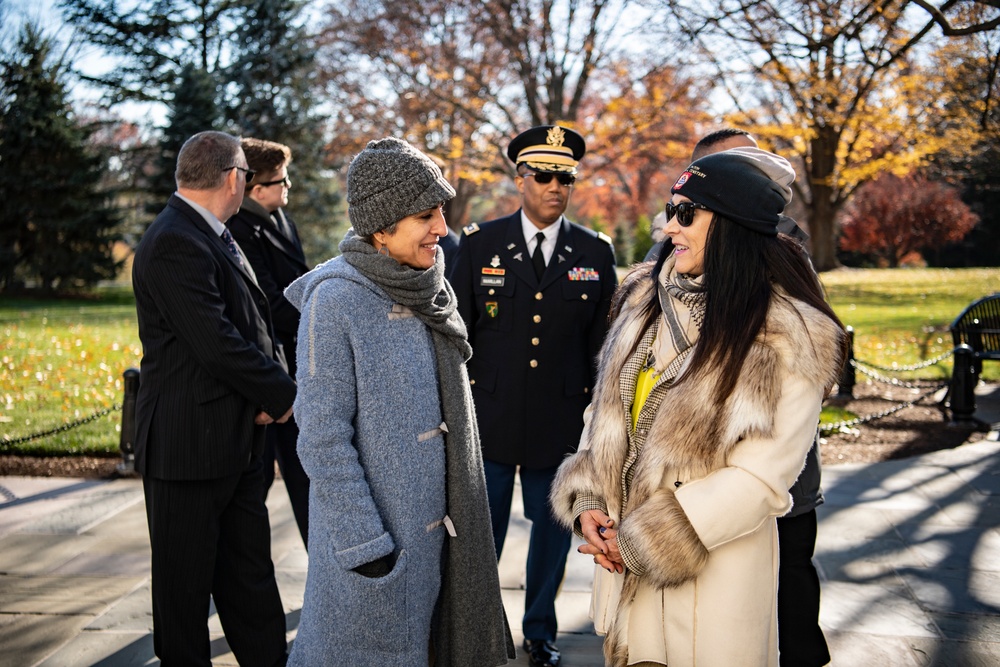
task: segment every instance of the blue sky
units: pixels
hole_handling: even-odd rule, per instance
[[[45,29],[48,35],[55,38],[64,49],[69,44],[67,54],[72,60],[74,68],[85,73],[96,74],[106,71],[113,66],[113,61],[96,48],[73,39],[73,32],[71,28],[63,24],[56,0],[0,0],[0,7],[7,6],[9,21],[4,22],[4,33],[13,31],[25,20],[36,21]],[[165,123],[166,110],[160,105],[125,103],[117,106],[115,110],[117,114],[126,119],[147,126],[150,120],[159,127]],[[101,92],[81,83],[75,83],[68,92],[75,103],[84,105],[99,98]]]

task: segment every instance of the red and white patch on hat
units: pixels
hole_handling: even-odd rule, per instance
[[[693,175],[690,171],[685,171],[679,178],[671,189],[673,191],[680,189]]]

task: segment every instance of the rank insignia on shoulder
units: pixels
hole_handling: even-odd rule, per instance
[[[463,233],[468,236],[473,234],[481,230],[478,223],[473,222],[463,228]]]
[[[609,236],[603,232],[597,232],[598,238],[604,241],[610,245],[613,245],[613,239]]]

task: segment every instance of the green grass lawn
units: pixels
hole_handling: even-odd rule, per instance
[[[950,351],[953,345],[948,327],[967,305],[978,298],[1000,290],[1000,268],[985,269],[881,269],[863,270],[845,269],[822,274],[821,279],[831,303],[843,322],[855,330],[855,355],[857,360],[888,368],[916,365]],[[948,379],[953,365],[950,357],[921,371],[893,374],[901,379]],[[1000,381],[1000,363],[985,363],[983,367],[983,380]]]
[[[122,374],[128,367],[138,367],[141,354],[135,319],[134,303],[129,286],[102,289],[95,299],[83,301],[59,300],[54,301],[0,298],[0,326],[4,334],[0,375],[0,453],[13,451],[30,454],[117,454],[120,435],[120,411],[116,410],[82,426],[13,446],[5,442],[67,425],[117,405],[123,399]],[[952,349],[948,325],[972,300],[1000,289],[1000,269],[948,269],[840,270],[820,276],[833,306],[845,323],[855,328],[855,354],[858,360],[885,367],[914,365]],[[951,371],[951,358],[916,372],[892,374],[903,379],[948,379]],[[1000,363],[986,363],[983,367],[983,379],[1000,382]],[[832,422],[851,418],[826,409],[823,421]]]
[[[13,440],[66,425],[116,406],[123,398],[122,372],[129,367],[138,367],[141,354],[131,288],[110,288],[102,291],[97,299],[84,301],[58,300],[0,299],[0,328],[3,332],[0,375],[0,439]],[[0,454],[12,451],[31,454],[115,454],[118,450],[121,411],[113,408],[108,414],[79,427],[11,447],[0,440]]]

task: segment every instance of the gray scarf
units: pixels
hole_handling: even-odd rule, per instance
[[[443,417],[449,431],[445,434],[447,509],[458,536],[447,539],[435,627],[433,631],[436,667],[488,667],[505,664],[516,655],[500,593],[477,423],[465,361],[472,357],[465,324],[458,312],[454,290],[444,278],[443,253],[439,252],[434,266],[424,270],[413,269],[377,252],[373,247],[350,230],[338,247],[345,260],[381,288],[396,302],[407,307],[430,328],[434,344]]]

